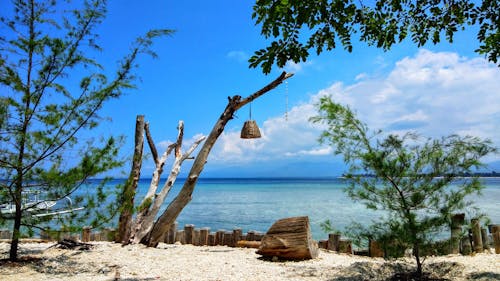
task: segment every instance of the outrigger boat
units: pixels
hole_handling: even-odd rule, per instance
[[[48,200],[43,200],[38,197],[39,192],[30,191],[28,192],[24,192],[23,197],[22,208],[24,216],[32,216],[37,217],[50,216],[74,212],[75,211],[83,210],[83,207],[72,208],[72,200],[67,196],[62,199],[58,201]],[[11,202],[12,203],[4,203],[0,204],[0,212],[2,217],[7,218],[12,218],[15,216],[16,208],[15,204]],[[56,208],[56,205],[62,204],[63,199],[67,201],[66,207]]]

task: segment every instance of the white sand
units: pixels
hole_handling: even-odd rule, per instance
[[[160,244],[158,248],[149,248],[139,245],[122,247],[121,245],[107,242],[97,242],[93,250],[85,251],[63,250],[49,247],[54,244],[25,243],[21,245],[20,256],[40,257],[40,260],[23,264],[2,263],[0,267],[0,280],[90,280],[94,281],[103,280],[224,280],[338,280],[384,280],[393,275],[396,268],[411,268],[413,259],[405,259],[389,262],[379,258],[371,258],[335,253],[321,250],[319,258],[313,260],[294,262],[274,262],[263,260],[255,253],[255,249],[232,248],[220,246],[214,247],[198,247],[187,245],[172,245]],[[424,268],[451,280],[500,280],[500,255],[484,253],[471,256],[452,255],[441,257],[430,257],[425,262]],[[0,258],[6,258],[9,245],[5,243],[0,243]]]

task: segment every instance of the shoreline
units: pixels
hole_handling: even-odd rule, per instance
[[[305,280],[309,281],[322,280],[385,280],[398,271],[410,270],[414,264],[412,257],[395,260],[340,254],[322,249],[317,259],[301,261],[284,261],[272,262],[261,258],[255,253],[255,249],[245,248],[232,248],[225,246],[202,246],[161,244],[156,248],[147,248],[142,245],[131,245],[123,247],[119,244],[110,242],[91,242],[94,248],[88,251],[64,250],[52,247],[56,243],[22,243],[20,249],[20,258],[27,255],[37,259],[31,263],[14,264],[3,261],[0,267],[0,275],[12,281],[29,280],[93,280],[235,280]],[[423,269],[452,280],[495,280],[500,278],[500,255],[489,253],[482,253],[471,256],[453,255],[434,257],[428,257]],[[0,258],[5,259],[8,254],[8,243],[0,243]]]

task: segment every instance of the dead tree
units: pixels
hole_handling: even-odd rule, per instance
[[[130,232],[130,227],[132,219],[134,204],[134,200],[137,187],[140,176],[142,161],[144,138],[144,130],[145,124],[143,115],[139,115],[136,119],[135,140],[134,155],[130,175],[123,188],[120,200],[121,208],[121,213],[119,218],[119,222],[117,234],[115,238],[115,242],[123,243],[129,240]]]
[[[120,218],[117,237],[115,241],[125,244],[134,243],[139,243],[143,238],[149,234],[154,224],[154,220],[177,178],[183,161],[189,158],[192,153],[205,138],[204,136],[197,139],[191,147],[184,153],[181,151],[184,132],[184,126],[183,121],[179,121],[178,128],[178,136],[176,142],[169,146],[160,158],[149,129],[149,124],[144,122],[143,116],[138,116],[136,123],[136,129],[135,146],[132,169],[129,179],[126,183],[122,192],[122,204],[124,204]],[[132,219],[133,206],[142,162],[142,157],[144,144],[144,133],[150,148],[155,167],[149,188],[143,199],[136,209],[136,217]],[[168,157],[173,151],[175,158],[170,173],[163,187],[159,191],[160,179],[163,172],[164,165]]]
[[[219,136],[221,135],[228,121],[233,119],[234,113],[245,105],[280,85],[283,81],[294,75],[284,71],[279,77],[261,89],[244,99],[239,94],[232,97],[228,97],[228,104],[214,126],[196,157],[186,180],[178,195],[171,202],[163,213],[155,220],[160,207],[171,188],[180,170],[181,165],[204,139],[204,137],[197,140],[189,150],[184,154],[181,153],[181,149],[183,133],[183,129],[182,120],[179,124],[179,135],[176,142],[169,147],[163,156],[159,158],[149,133],[148,125],[144,127],[148,141],[156,166],[150,187],[147,194],[139,206],[137,215],[133,221],[129,226],[129,235],[125,235],[119,234],[119,236],[129,238],[120,240],[123,244],[134,243],[142,243],[151,247],[156,247],[164,235],[177,218],[186,205],[191,201],[194,188],[207,160],[209,154]],[[173,149],[175,152],[175,161],[169,176],[164,186],[160,192],[156,193],[161,174],[163,171],[163,166],[167,157]]]

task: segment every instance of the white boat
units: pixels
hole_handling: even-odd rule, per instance
[[[38,192],[31,191],[23,193],[23,199],[22,206],[23,216],[33,216],[37,217],[48,216],[67,213],[84,209],[83,207],[76,208],[72,208],[72,202],[70,198],[66,196],[64,199],[67,200],[69,208],[68,207],[55,209],[54,207],[58,204],[58,201],[48,200],[43,200],[39,199]],[[16,207],[14,203],[2,203],[0,206],[0,212],[2,217],[7,218],[14,218],[16,211]]]

